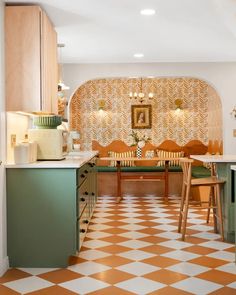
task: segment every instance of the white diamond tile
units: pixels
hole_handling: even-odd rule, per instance
[[[127,231],[129,232],[125,232],[117,235],[120,236],[125,237],[131,239],[137,239],[149,236],[148,234],[143,233],[136,231]]]
[[[134,249],[137,249],[145,247],[151,245],[151,243],[143,241],[141,241],[133,239],[134,240],[130,240],[122,242],[117,245],[119,245],[127,247]]]
[[[190,292],[190,293],[194,292],[193,294],[205,295],[217,290],[223,287],[223,285],[218,284],[208,281],[196,278],[187,278],[187,279],[180,281],[171,285],[172,287],[177,288],[183,291]]]
[[[115,285],[115,286],[133,293],[143,295],[143,294],[147,294],[160,289],[166,286],[167,285],[150,280],[140,277],[136,277],[138,278],[135,278],[121,282]]]
[[[90,232],[86,234],[86,237],[93,239],[98,239],[107,237],[111,236],[111,234],[103,232],[97,231],[93,231],[95,232]]]
[[[181,249],[192,246],[193,244],[182,241],[170,240],[168,241],[167,241],[159,243],[159,245],[175,249]]]
[[[218,270],[229,273],[234,274],[236,275],[236,266],[234,261],[233,263],[231,263],[225,264],[216,268]]]
[[[189,276],[195,276],[199,274],[207,271],[211,269],[203,266],[202,266],[191,263],[186,262],[182,262],[178,264],[176,264],[166,268],[172,271],[178,272]]]
[[[177,239],[181,238],[182,235],[179,233],[174,232],[170,231],[169,232],[165,232],[157,234],[154,236],[161,237],[169,239]]]
[[[111,268],[110,267],[97,263],[90,261],[82,263],[73,265],[68,267],[69,270],[85,275],[89,275],[104,271],[105,271]]]
[[[212,257],[218,259],[225,260],[229,262],[234,262],[235,260],[235,253],[233,253],[225,251],[218,251],[211,253],[205,256]]]
[[[207,241],[209,242],[204,242],[198,245],[205,247],[214,249],[219,250],[224,250],[228,248],[230,248],[234,245],[231,244],[218,241]]]
[[[86,294],[90,292],[96,291],[100,289],[108,287],[110,285],[101,281],[88,277],[84,277],[66,282],[59,284],[59,286],[60,286],[71,291],[76,293],[77,294]]]
[[[100,240],[95,240],[96,239],[92,240],[86,241],[83,242],[83,246],[87,247],[88,248],[94,249],[107,246],[112,245],[112,243]]]
[[[160,269],[159,267],[153,266],[149,264],[147,264],[140,262],[133,262],[128,264],[127,264],[116,267],[116,269],[135,275],[140,276],[144,275],[148,273],[156,271]]]
[[[32,276],[30,277],[29,277],[5,283],[3,285],[14,290],[15,291],[21,293],[19,294],[23,294],[35,291],[55,285],[54,284],[38,277]]]
[[[53,271],[58,270],[58,268],[17,268],[25,272],[35,276],[45,273]]]
[[[132,231],[139,230],[146,228],[147,227],[136,224],[129,224],[125,225],[119,226],[119,228]]]
[[[82,258],[89,260],[93,260],[105,257],[112,255],[110,254],[102,251],[96,250],[85,250],[87,251],[82,251],[79,253],[79,257]]]
[[[181,250],[178,250],[174,251],[162,254],[160,255],[168,258],[170,258],[182,261],[186,261],[200,257],[202,255],[200,255],[193,253]]]
[[[133,260],[137,261],[156,256],[155,254],[146,252],[145,251],[137,250],[130,250],[132,251],[123,252],[116,255],[127,258]]]

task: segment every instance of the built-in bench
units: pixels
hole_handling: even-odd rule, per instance
[[[188,157],[192,154],[206,154],[210,148],[212,150],[212,146],[207,146],[197,140],[193,140],[183,146],[179,146],[174,142],[170,140],[166,140],[160,146],[155,146],[148,142],[143,149],[143,157],[149,151],[163,150],[173,152],[177,152],[184,151],[184,156]],[[98,159],[98,164],[97,168],[98,174],[98,195],[116,195],[117,189],[117,167],[110,167],[110,161],[103,161]],[[136,195],[147,193],[162,194],[164,189],[164,183],[160,181],[160,186],[153,182],[143,183],[145,182],[135,182],[135,186],[133,182],[125,182],[122,186],[122,191],[128,194],[138,194]],[[156,161],[147,161],[142,161],[140,166],[140,162],[134,163],[136,166],[126,167],[121,167],[121,171],[125,174],[130,175],[143,175],[153,173],[160,174],[164,172],[164,166],[157,166]],[[92,149],[99,151],[99,157],[101,158],[109,156],[109,152],[119,152],[136,151],[136,147],[127,145],[122,141],[116,140],[106,146],[102,146],[96,141],[92,141]],[[182,170],[180,166],[169,166],[169,195],[180,195],[182,184]],[[209,169],[203,166],[201,162],[195,161],[192,170],[192,176],[197,178],[210,176],[211,173]]]

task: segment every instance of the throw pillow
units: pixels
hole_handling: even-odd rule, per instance
[[[111,152],[108,152],[109,157],[118,158],[123,157],[121,158],[126,158],[135,157],[135,151],[119,152],[121,153],[117,152],[109,151]],[[124,160],[125,161],[121,161],[121,166],[126,167],[130,167],[135,166],[134,161]],[[108,166],[112,167],[116,167],[117,166],[117,162],[115,161],[110,161],[110,165]]]
[[[184,151],[176,152],[172,152],[164,150],[158,150],[157,148],[157,157],[162,158],[180,158],[184,157]],[[180,161],[178,160],[170,160],[169,162],[169,166],[180,166]],[[157,164],[157,166],[163,166],[165,165],[165,161],[158,161]]]

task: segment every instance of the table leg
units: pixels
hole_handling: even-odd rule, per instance
[[[121,191],[121,168],[120,161],[117,161],[117,197],[116,202],[118,203],[122,200]]]
[[[168,171],[169,165],[169,161],[165,161],[165,170],[164,174],[165,180],[164,197],[164,202],[167,203],[168,203],[169,186],[169,178],[168,180],[169,175]]]

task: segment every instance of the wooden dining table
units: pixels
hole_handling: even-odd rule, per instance
[[[109,161],[114,161],[118,164],[116,165],[117,169],[117,195],[116,200],[118,204],[123,198],[121,189],[122,181],[137,181],[135,182],[144,181],[156,181],[158,182],[162,180],[165,182],[164,189],[164,202],[168,204],[169,196],[169,162],[174,160],[175,161],[181,159],[179,158],[165,157],[159,158],[161,157],[154,157],[150,158],[144,157],[140,158],[134,157],[101,157],[100,160]],[[159,160],[164,162],[164,169],[163,171],[149,172],[144,172],[140,176],[140,170],[139,172],[138,170],[139,174],[135,175],[134,174],[130,175],[129,176],[127,172],[124,172],[120,169],[122,168],[121,163],[123,161],[132,161],[136,162],[149,161],[156,161],[156,164]]]

